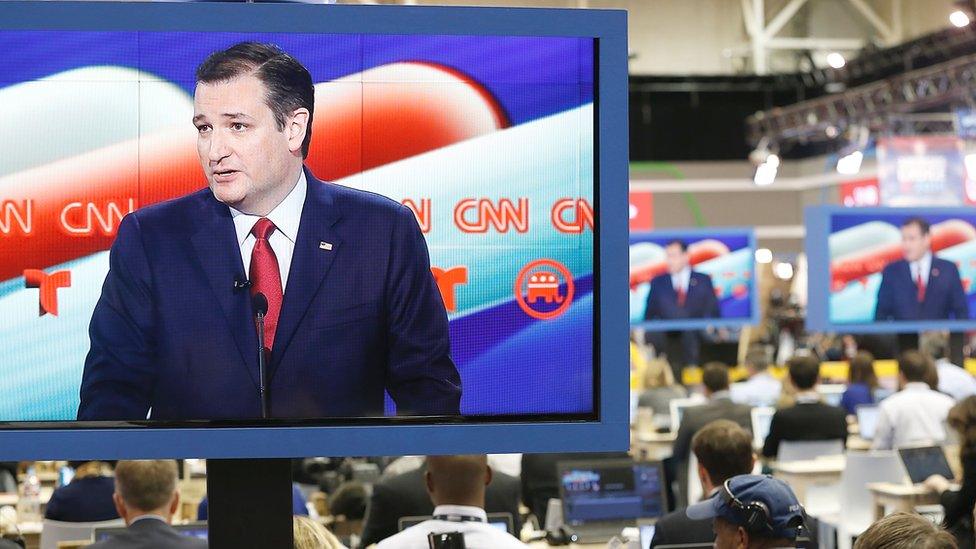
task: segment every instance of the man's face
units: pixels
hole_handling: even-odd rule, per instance
[[[744,549],[748,547],[748,536],[742,528],[738,527],[722,518],[715,518],[713,521],[713,529],[716,536],[714,544],[714,549]]]
[[[289,181],[294,173],[296,159],[301,160],[301,141],[304,137],[304,131],[300,131],[300,140],[296,135],[295,113],[286,118],[285,130],[278,129],[273,113],[265,102],[266,90],[264,85],[254,74],[245,74],[227,82],[213,83],[198,83],[194,97],[194,123],[198,130],[197,148],[200,161],[211,189],[218,200],[243,212],[256,215],[265,215],[285,197],[296,181]],[[296,113],[308,112],[301,108]]]
[[[919,226],[915,222],[901,228],[903,254],[905,259],[910,262],[918,261],[930,250],[931,240],[930,234],[924,234]]]
[[[673,275],[678,273],[685,269],[689,264],[688,253],[682,249],[681,245],[675,244],[671,245],[667,246],[665,250],[668,272]]]

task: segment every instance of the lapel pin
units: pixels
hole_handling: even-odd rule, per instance
[[[932,269],[931,274],[931,275],[935,277],[939,276],[939,271],[936,267],[936,269]]]
[[[330,242],[321,241],[319,244],[319,248],[323,250],[330,251],[333,249],[333,244],[329,243]]]

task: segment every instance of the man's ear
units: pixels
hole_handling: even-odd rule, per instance
[[[124,503],[120,495],[116,492],[113,492],[112,498],[115,508],[119,516],[128,524],[127,511]]]
[[[428,470],[424,474],[425,483],[428,494],[432,496],[433,495],[434,487],[431,474]]]
[[[308,125],[310,117],[310,111],[304,107],[295,110],[292,114],[285,129],[289,145],[289,149],[293,152],[300,152],[305,138],[309,130]]]
[[[750,541],[748,531],[743,527],[739,526],[736,528],[735,541],[735,547],[742,549],[748,549]]]
[[[486,470],[485,483],[486,486],[490,484],[493,478],[493,471],[491,467],[490,466],[486,466]]]
[[[170,507],[169,512],[171,516],[175,515],[179,507],[180,501],[180,497],[178,489],[174,493]]]

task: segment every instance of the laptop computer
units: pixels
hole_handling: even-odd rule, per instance
[[[954,475],[949,465],[943,448],[939,446],[930,446],[926,447],[904,448],[897,450],[910,479],[913,484],[920,484],[933,475],[940,475],[947,479],[953,479]]]
[[[612,460],[570,461],[557,463],[560,496],[563,510],[563,522],[578,535],[580,543],[605,543],[612,537],[619,534],[623,528],[653,522],[666,512],[664,469],[660,462],[637,462],[627,459]]]
[[[772,407],[756,407],[751,410],[751,421],[753,436],[753,442],[754,448],[762,448],[769,433],[771,422],[776,410]]]
[[[822,396],[824,403],[829,404],[827,405],[838,407],[841,405],[843,394],[846,390],[846,386],[842,384],[821,384],[817,386],[817,392]]]
[[[487,513],[487,520],[489,525],[501,531],[507,532],[511,535],[518,537],[518,533],[515,532],[514,519],[511,513]],[[398,531],[402,531],[408,528],[432,519],[432,516],[409,516],[398,519]]]
[[[879,410],[878,405],[857,405],[856,412],[858,423],[859,435],[862,439],[870,441],[874,438]]]
[[[202,539],[207,539],[208,535],[208,527],[206,522],[193,522],[185,524],[171,525],[177,532],[184,536]],[[119,527],[101,527],[93,529],[92,540],[94,542],[101,541],[117,535],[122,532],[126,531],[126,527],[123,526]]]

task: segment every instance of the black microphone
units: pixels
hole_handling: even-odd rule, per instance
[[[234,280],[233,287],[235,293],[241,290],[249,288],[251,286],[251,282],[246,279],[240,279],[238,278]]]
[[[261,402],[262,414],[262,418],[266,419],[270,417],[269,412],[269,397],[266,385],[266,358],[264,321],[269,307],[266,296],[262,292],[257,292],[252,297],[252,305],[255,318],[259,345],[258,348],[258,359],[260,383],[259,384],[259,395]]]

